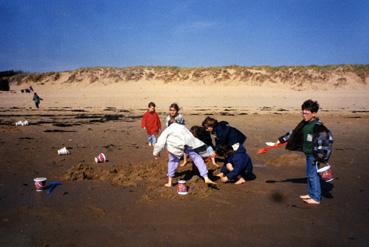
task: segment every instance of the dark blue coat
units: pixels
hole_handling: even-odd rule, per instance
[[[219,122],[215,125],[213,130],[216,136],[216,147],[220,148],[218,147],[225,145],[231,146],[234,144],[239,143],[241,147],[245,141],[247,137],[241,132],[237,129],[233,127],[231,127],[226,121],[222,121],[220,122]]]
[[[233,171],[229,171],[227,170],[225,165],[222,167],[221,172],[225,174],[228,178],[231,182],[232,181],[236,180],[238,175],[244,176],[245,178],[249,175],[247,174],[252,174],[253,166],[252,162],[250,158],[247,153],[243,150],[241,150],[235,152],[226,158],[225,164],[230,163],[231,163],[233,167]]]

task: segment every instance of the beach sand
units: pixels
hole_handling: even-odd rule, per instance
[[[0,169],[0,246],[207,246],[211,245],[250,246],[365,246],[369,241],[369,192],[368,188],[369,170],[367,166],[369,159],[369,111],[368,93],[364,90],[300,91],[278,88],[244,87],[218,85],[208,86],[127,83],[123,85],[91,86],[40,85],[33,87],[43,99],[40,110],[33,109],[32,95],[18,93],[24,85],[12,87],[13,92],[0,92],[0,154],[2,158]],[[178,102],[185,117],[187,126],[199,125],[206,116],[211,115],[218,119],[227,121],[247,135],[246,148],[253,161],[256,179],[239,186],[217,182],[216,188],[207,187],[189,165],[178,170],[176,180],[186,178],[189,186],[189,194],[185,196],[177,195],[175,188],[163,188],[166,178],[166,152],[162,152],[159,161],[152,158],[152,148],[146,144],[146,134],[140,127],[140,119],[149,101],[156,102],[160,118],[164,119],[170,103]],[[320,206],[308,206],[297,197],[307,192],[304,155],[279,148],[262,155],[256,155],[257,150],[293,128],[300,120],[300,104],[309,97],[318,100],[323,110],[319,114],[322,120],[333,133],[335,140],[331,164],[336,178],[332,184],[324,184],[322,201]],[[63,182],[50,193],[35,191],[33,181],[34,177],[47,177],[49,182]],[[108,156],[108,162],[96,164],[93,158],[102,152]],[[58,156],[56,151],[65,146],[71,151],[70,155]],[[15,121],[28,120],[31,124],[27,126],[14,126]],[[217,174],[218,170],[209,164],[209,175]]]

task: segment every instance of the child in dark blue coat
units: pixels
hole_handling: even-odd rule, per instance
[[[205,129],[209,132],[215,134],[215,142],[216,140],[215,150],[217,150],[222,146],[227,145],[232,147],[234,151],[240,150],[244,150],[245,152],[245,147],[244,149],[243,145],[246,139],[246,137],[242,132],[235,128],[229,125],[227,121],[221,121],[219,122],[215,119],[210,117],[206,117],[202,124]]]
[[[236,152],[230,145],[221,146],[218,150],[218,154],[226,157],[225,164],[221,169],[221,173],[217,174],[218,177],[220,177],[222,182],[226,182],[230,181],[236,184],[242,184],[246,182],[246,179],[254,177],[253,172],[253,166],[252,162],[250,158],[244,149],[238,149]]]

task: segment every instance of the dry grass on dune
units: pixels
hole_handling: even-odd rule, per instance
[[[66,83],[69,84],[79,83],[96,84],[107,84],[144,81],[157,81],[165,83],[174,83],[178,82],[193,83],[235,83],[252,86],[260,86],[273,84],[282,85],[295,90],[317,88],[345,88],[358,87],[369,84],[369,65],[341,65],[319,66],[311,65],[313,66],[285,66],[273,67],[269,66],[247,67],[240,66],[208,67],[183,68],[175,67],[162,67],[158,66],[146,67],[142,66],[121,68],[104,67],[84,68],[71,71],[39,73],[18,73],[8,78],[11,84],[33,83],[42,85],[55,83],[60,84]]]

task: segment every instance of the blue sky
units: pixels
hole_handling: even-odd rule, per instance
[[[0,0],[0,70],[12,69],[37,72],[70,70],[82,67],[103,66],[123,67],[141,65],[166,65],[183,67],[237,65],[249,66],[256,65],[286,65],[369,64],[369,0],[202,0],[82,0]]]

